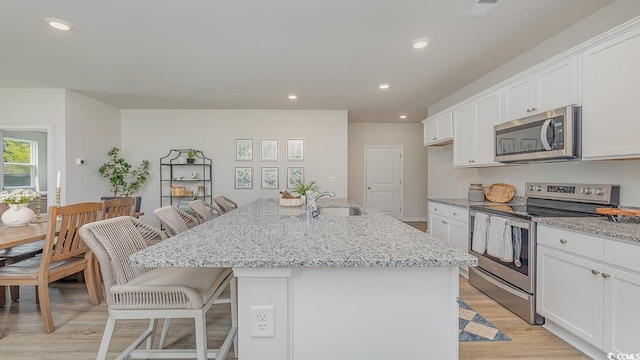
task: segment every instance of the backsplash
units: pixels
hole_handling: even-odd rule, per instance
[[[453,167],[453,145],[429,147],[429,167],[428,198],[466,198],[469,182],[480,182],[487,186],[493,183],[505,182],[514,186],[516,190],[516,196],[524,196],[524,182],[563,182],[611,184],[620,185],[620,204],[626,206],[640,206],[640,159],[609,161],[580,161],[498,166],[494,167],[458,169]]]

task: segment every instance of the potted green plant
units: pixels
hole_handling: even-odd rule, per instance
[[[189,149],[187,153],[187,163],[190,164],[194,164],[195,160],[195,156],[196,154],[194,150],[193,149]]]
[[[111,185],[111,190],[114,197],[122,196],[127,198],[139,191],[146,181],[149,175],[150,161],[144,160],[135,168],[121,156],[120,148],[114,147],[107,153],[109,160],[101,166],[98,170],[100,177],[107,179]],[[140,211],[141,197],[137,197],[136,208],[136,212]]]
[[[299,180],[294,183],[295,187],[293,191],[299,194],[300,195],[305,196],[314,192],[317,192],[320,188],[318,184],[317,186],[317,181],[313,180],[306,183],[301,180]]]

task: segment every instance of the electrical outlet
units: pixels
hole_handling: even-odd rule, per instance
[[[275,337],[275,310],[274,306],[251,306],[251,337]]]

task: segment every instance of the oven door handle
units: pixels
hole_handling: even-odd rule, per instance
[[[510,225],[513,227],[521,228],[529,230],[531,229],[531,222],[525,221],[515,220],[517,219],[507,216],[499,216],[501,217],[509,219]],[[474,210],[470,210],[469,215],[470,217],[474,217],[478,212]],[[480,212],[489,216],[497,216],[499,215],[490,214],[492,213]]]

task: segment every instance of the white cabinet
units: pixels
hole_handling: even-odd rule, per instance
[[[640,142],[637,137],[640,132],[640,121],[638,121],[638,86],[640,79],[640,29],[634,29],[590,49],[583,53],[583,101],[583,160],[590,160],[640,157]]]
[[[494,126],[502,122],[501,120],[500,105],[501,100],[499,90],[482,96],[467,104],[460,107],[453,111],[454,127],[454,167],[475,167],[499,165],[494,160]]]
[[[521,118],[538,113],[569,105],[579,104],[578,76],[579,72],[577,55],[559,62],[550,64],[526,76],[517,78],[502,87],[502,111],[505,121]]]
[[[640,310],[637,305],[637,301],[640,297],[640,265],[637,260],[640,256],[640,246],[611,239],[606,239],[579,233],[538,225],[537,276],[537,312],[549,321],[559,326],[601,351],[621,353],[637,353],[638,325],[640,321]],[[588,348],[580,348],[586,352],[592,354]],[[572,345],[580,347],[580,343]]]
[[[448,111],[423,120],[423,127],[424,145],[427,146],[443,143],[452,140],[452,113]]]
[[[554,322],[597,347],[602,347],[603,315],[603,281],[599,274],[603,272],[603,266],[595,262],[572,256],[565,252],[558,251],[539,245],[537,255],[538,266],[537,279],[539,285],[537,296],[537,312],[548,320]]]
[[[468,210],[463,208],[430,201],[428,204],[429,216],[428,226],[430,235],[466,253],[469,252],[468,246],[469,242],[468,223]],[[460,267],[460,274],[468,278],[468,267]]]

